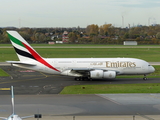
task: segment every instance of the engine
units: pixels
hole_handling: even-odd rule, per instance
[[[109,71],[97,70],[93,70],[95,71],[90,71],[90,77],[93,79],[106,79],[104,78],[108,79],[112,79],[116,77],[116,72],[114,71]]]

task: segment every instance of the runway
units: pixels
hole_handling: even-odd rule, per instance
[[[96,116],[113,115],[160,115],[160,94],[103,94],[81,95],[60,95],[59,92],[66,86],[72,85],[97,84],[121,84],[144,83],[159,83],[159,78],[154,79],[152,78],[145,81],[139,78],[135,79],[125,79],[105,80],[83,81],[74,81],[74,77],[59,76],[46,74],[34,71],[8,66],[2,66],[0,67],[12,76],[10,77],[0,77],[0,88],[6,88],[12,85],[14,86],[15,98],[16,109],[16,113],[22,116],[26,115],[30,115],[36,113],[38,111],[45,116]],[[0,116],[5,115],[5,116],[10,115],[11,111],[10,96],[10,91],[0,91]]]

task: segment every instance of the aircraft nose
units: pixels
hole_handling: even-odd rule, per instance
[[[149,69],[150,73],[153,73],[155,70],[156,69],[152,66],[150,66]]]

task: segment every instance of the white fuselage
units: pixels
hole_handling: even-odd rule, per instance
[[[92,69],[98,69],[110,71],[117,71],[115,72],[119,75],[134,75],[143,74],[147,74],[151,73],[155,71],[154,67],[152,67],[149,63],[145,61],[140,59],[130,58],[53,58],[44,58],[45,60],[55,68],[59,70],[60,71],[56,71],[47,67],[44,65],[36,61],[34,63],[32,60],[32,64],[36,64],[36,66],[32,66],[26,67],[28,66],[14,65],[20,67],[34,70],[52,74],[61,74],[66,70],[79,69],[77,70],[83,69],[81,70]],[[31,62],[27,61],[25,61],[29,63]]]
[[[136,75],[143,74],[144,76],[155,71],[154,67],[153,67],[147,62],[143,60],[132,58],[48,58],[44,58],[39,55],[27,42],[18,32],[14,31],[7,31],[8,35],[20,61],[7,61],[10,63],[15,66],[34,70],[52,74],[58,74],[71,76],[75,76],[77,80],[82,79],[110,79],[114,78],[118,75]]]

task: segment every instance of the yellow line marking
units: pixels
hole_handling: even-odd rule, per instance
[[[42,75],[38,75],[38,78],[33,78],[21,80],[14,80],[15,78],[14,79],[13,77],[13,81],[7,81],[3,80],[2,82],[0,79],[0,84],[12,83],[21,82],[31,81],[43,79],[48,77],[52,77],[52,75],[48,75],[50,76],[43,74],[45,73],[38,72]],[[56,76],[56,75],[55,74],[55,76]],[[42,76],[43,76],[43,77],[42,78]]]
[[[0,90],[10,90],[10,88],[0,88]]]
[[[39,73],[46,77],[49,77],[44,73],[41,72]]]
[[[4,82],[0,82],[0,84],[13,83],[18,82],[31,81],[41,79],[43,79],[47,77],[42,77],[40,78],[35,78],[31,79],[21,80],[10,81]]]

